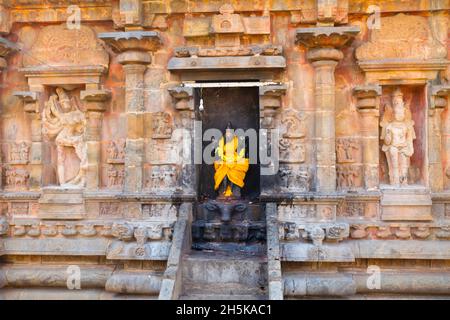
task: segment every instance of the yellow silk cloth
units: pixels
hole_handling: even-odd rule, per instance
[[[220,160],[214,162],[215,173],[214,177],[215,185],[214,189],[217,190],[225,177],[227,177],[234,184],[242,188],[244,185],[244,179],[249,168],[249,159],[244,158],[245,149],[243,148],[239,153],[237,152],[238,144],[238,139],[236,135],[232,140],[225,144],[223,136],[219,141],[219,145],[216,150],[216,154],[220,157]]]

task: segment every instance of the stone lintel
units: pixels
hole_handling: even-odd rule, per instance
[[[141,31],[114,32],[99,33],[98,38],[103,40],[115,51],[119,53],[131,50],[134,51],[148,51],[153,52],[159,49],[162,44],[162,40],[159,32],[153,31]]]
[[[412,59],[385,59],[381,60],[361,60],[357,63],[366,74],[366,81],[369,83],[374,83],[382,85],[393,85],[416,84],[424,84],[429,80],[434,80],[439,72],[445,70],[450,63],[450,61],[445,59],[432,59],[428,60]]]
[[[77,86],[99,84],[101,76],[106,72],[107,68],[100,65],[93,65],[89,66],[46,66],[28,67],[19,69],[19,72],[23,73],[28,80],[28,84],[32,92],[34,88],[41,88],[44,86],[60,86],[66,89],[70,90]]]
[[[360,32],[360,28],[356,26],[345,26],[341,27],[322,27],[304,28],[300,28],[296,30],[296,43],[301,44],[309,48],[323,48],[325,47],[338,49],[350,43],[353,38]]]
[[[175,57],[171,58],[168,64],[168,70],[174,71],[197,70],[221,70],[234,69],[238,70],[275,69],[282,69],[286,67],[286,59],[282,56],[239,56],[233,57],[229,56],[227,57],[199,57],[179,58]]]

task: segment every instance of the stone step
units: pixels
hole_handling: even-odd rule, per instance
[[[209,252],[193,252],[183,258],[183,281],[189,282],[193,282],[201,284],[220,284],[229,283],[240,284],[249,287],[261,288],[267,286],[267,259],[263,256],[252,256],[236,254]]]
[[[183,281],[183,290],[184,294],[191,295],[198,294],[221,295],[226,295],[230,296],[239,295],[264,296],[266,295],[267,287],[265,286],[258,287],[254,286],[250,286],[240,283],[229,282],[227,283],[200,283],[188,281]]]
[[[267,300],[267,296],[247,295],[232,295],[208,294],[189,294],[187,295],[183,295],[179,297],[179,300]]]

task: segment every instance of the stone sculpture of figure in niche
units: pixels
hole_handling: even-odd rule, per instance
[[[413,140],[416,138],[414,128],[414,122],[411,118],[411,113],[408,107],[405,106],[403,95],[400,89],[396,88],[393,93],[392,98],[392,107],[387,106],[381,124],[382,129],[381,134],[381,139],[383,140],[382,151],[385,152],[388,164],[389,178],[391,185],[403,186],[408,184],[408,171],[410,164],[410,157],[414,154]]]
[[[43,113],[43,133],[50,138],[56,137],[55,141],[57,149],[57,173],[60,185],[84,187],[85,183],[85,177],[87,166],[87,145],[85,140],[86,118],[84,114],[79,108],[77,103],[74,99],[70,99],[66,92],[63,88],[57,87],[56,94],[52,94],[45,106]],[[80,161],[79,172],[71,179],[66,181],[65,167],[66,147],[71,147],[75,149],[75,152]]]
[[[219,141],[218,146],[216,149],[216,156],[218,160],[214,161],[214,166],[215,170],[214,181],[215,181],[214,190],[219,190],[221,196],[240,198],[240,190],[244,185],[244,180],[249,167],[249,159],[245,157],[245,147],[242,147],[238,137],[234,133],[234,131],[230,122],[228,122],[225,130],[225,134]]]

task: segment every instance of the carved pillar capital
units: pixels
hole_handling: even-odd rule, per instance
[[[381,95],[381,86],[377,85],[366,85],[364,86],[356,86],[353,90],[353,95],[356,97],[357,101],[356,105],[358,110],[362,112],[369,110],[379,109],[379,98]]]
[[[296,44],[302,44],[308,48],[312,49],[315,48],[320,48],[339,49],[350,43],[353,39],[360,31],[359,27],[355,26],[345,26],[341,27],[324,27],[302,28],[296,30]]]
[[[431,96],[430,107],[432,109],[441,109],[446,108],[449,104],[450,89],[450,85],[433,85],[429,87],[430,93],[430,98]]]

